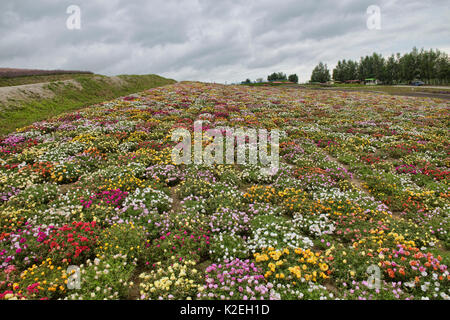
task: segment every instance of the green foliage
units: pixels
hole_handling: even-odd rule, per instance
[[[298,78],[297,74],[291,74],[290,76],[289,74],[288,80],[291,82],[298,83]]]
[[[351,60],[343,60],[338,62],[333,72],[333,79],[337,81],[359,80],[363,81],[368,78],[375,78],[387,84],[408,83],[414,80],[419,79],[428,84],[447,84],[450,79],[450,61],[448,55],[444,52],[431,49],[427,51],[422,48],[420,52],[415,46],[411,52],[401,55],[399,53],[393,54],[386,59],[380,54],[374,53],[370,56],[361,57],[359,63]]]
[[[282,72],[275,72],[273,73],[267,77],[268,81],[286,81],[287,79],[287,75]]]
[[[48,82],[57,81],[62,81],[72,79],[77,75],[74,74],[56,74],[52,75],[32,75],[28,76],[8,77],[0,76],[0,87],[24,85],[28,84]],[[85,74],[84,77],[94,77],[94,75],[90,74]]]
[[[311,77],[311,82],[319,82],[321,83],[329,81],[331,78],[330,73],[328,69],[327,65],[320,62],[313,70]]]
[[[155,75],[124,75],[118,76],[119,81],[114,81],[107,77],[98,75],[94,76],[90,75],[78,75],[71,78],[81,85],[81,89],[73,84],[51,82],[47,87],[56,94],[53,98],[41,99],[35,99],[23,101],[10,101],[4,104],[0,104],[0,110],[2,110],[0,117],[0,135],[11,132],[18,128],[31,124],[31,123],[53,117],[64,112],[68,112],[108,100],[154,87],[170,84],[176,81]]]

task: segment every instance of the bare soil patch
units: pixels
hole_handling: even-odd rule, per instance
[[[7,105],[9,101],[19,100],[22,101],[26,101],[35,98],[44,99],[53,98],[55,95],[55,93],[47,87],[49,84],[54,83],[71,84],[80,89],[82,89],[81,85],[77,81],[73,80],[63,80],[65,81],[53,82],[48,82],[29,84],[16,86],[4,87],[0,87],[0,104]]]

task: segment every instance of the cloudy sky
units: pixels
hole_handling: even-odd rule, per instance
[[[347,58],[356,59],[375,51],[384,55],[399,52],[408,52],[415,46],[426,49],[437,48],[450,54],[450,6],[448,0],[397,1],[393,0],[326,0],[178,0],[69,0],[0,0],[0,67],[88,70],[105,75],[154,73],[180,80],[193,80],[223,82],[235,82],[250,78],[266,77],[271,72],[282,71],[288,74],[297,73],[301,81],[308,81],[314,66],[321,60],[332,68],[339,59]],[[67,29],[67,19],[71,17],[66,11],[70,5],[77,5],[81,11],[81,29]],[[371,4],[380,7],[380,29],[367,28],[367,20],[374,18],[366,10]]]

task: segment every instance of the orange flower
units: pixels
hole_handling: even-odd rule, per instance
[[[389,267],[388,271],[389,277],[394,278],[395,276],[395,272],[391,269]]]

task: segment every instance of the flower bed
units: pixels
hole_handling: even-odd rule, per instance
[[[291,90],[275,87],[227,86],[187,82],[153,89],[30,125],[0,139],[0,299],[384,299],[450,299],[450,241],[449,142],[448,132],[449,102],[436,99],[391,96],[354,92]],[[175,143],[170,136],[179,127],[194,133],[194,120],[203,119],[202,133],[209,128],[239,127],[280,131],[280,169],[273,175],[263,175],[260,164],[173,164],[171,156]],[[72,281],[69,265],[79,266],[80,289],[74,290],[67,285]],[[379,277],[379,287],[373,287],[373,270]]]

